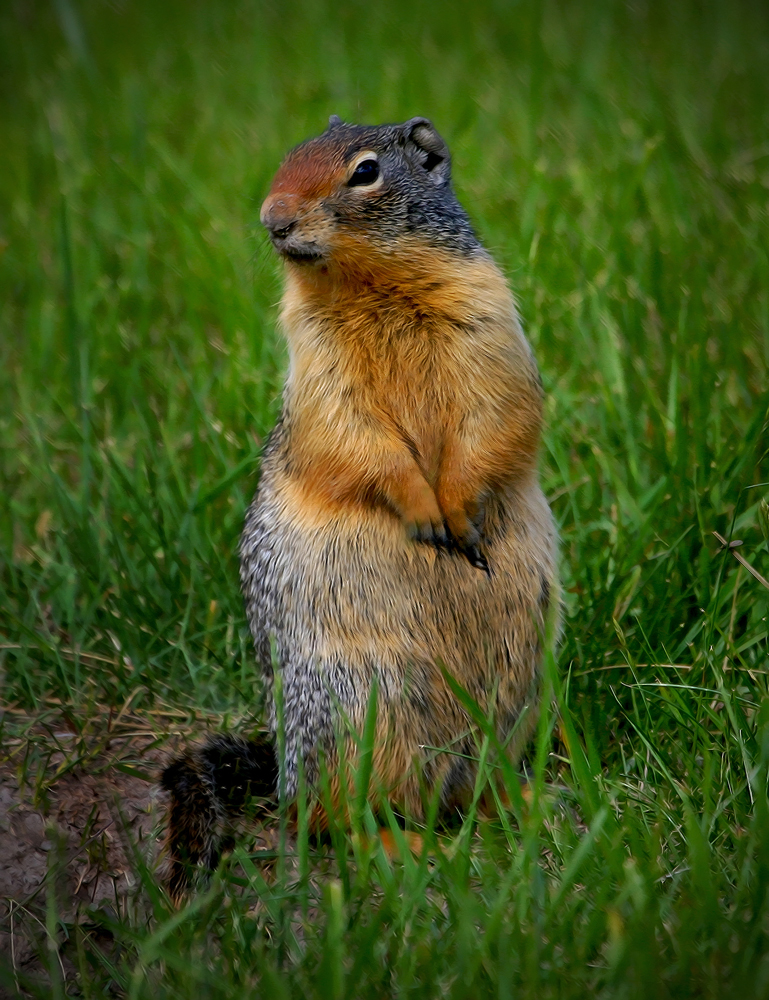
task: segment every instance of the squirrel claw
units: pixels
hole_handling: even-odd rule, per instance
[[[486,557],[475,544],[471,544],[460,548],[460,550],[474,568],[483,570],[490,579],[491,573]]]

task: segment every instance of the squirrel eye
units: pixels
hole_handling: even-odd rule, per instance
[[[348,186],[360,186],[373,184],[379,177],[379,166],[376,160],[372,159],[364,159],[356,168],[348,182]]]

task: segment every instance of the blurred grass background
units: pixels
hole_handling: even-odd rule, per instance
[[[581,784],[565,734],[550,761],[584,812],[617,816],[614,839],[597,853],[590,891],[528,887],[520,899],[541,891],[539,917],[519,905],[519,963],[508,983],[559,993],[558,961],[582,969],[579,989],[642,996],[644,967],[668,976],[671,995],[718,995],[741,954],[750,996],[766,995],[767,881],[765,787],[761,705],[766,703],[768,590],[713,538],[741,539],[740,554],[763,576],[769,571],[756,508],[769,482],[769,14],[764,4],[520,0],[516,3],[353,2],[10,0],[0,8],[0,668],[3,700],[34,712],[52,698],[77,706],[170,704],[240,715],[259,705],[259,686],[239,592],[235,551],[246,505],[256,486],[260,445],[278,413],[284,350],[275,326],[281,276],[258,225],[258,208],[284,151],[323,128],[330,113],[364,123],[430,116],[453,149],[455,185],[480,234],[510,277],[549,392],[542,475],[561,529],[566,621],[554,691],[587,757]],[[334,933],[381,970],[383,959],[341,919],[335,896],[322,896],[316,952],[307,944],[307,970]],[[444,926],[445,953],[423,918],[425,968],[402,995],[434,995],[426,969],[461,960],[460,922]],[[466,865],[433,893],[471,892],[471,865],[501,867],[508,893],[534,875],[491,851],[481,863],[467,846]],[[500,963],[448,977],[456,996],[504,995]],[[376,986],[330,974],[327,996],[382,995]],[[546,846],[557,883],[574,845],[551,834]],[[574,952],[565,916],[581,905],[592,914]],[[356,905],[364,915],[382,889],[362,880]],[[523,822],[534,857],[550,827]],[[391,898],[423,898],[407,871]],[[195,950],[212,926],[191,920],[187,947]],[[185,996],[219,995],[202,973]],[[529,951],[537,934],[548,939],[549,959]],[[297,991],[285,954],[275,967]],[[479,927],[490,911],[476,899],[471,908]],[[257,967],[274,968],[264,941]],[[133,990],[161,989],[151,975]],[[761,898],[737,905],[747,886]],[[236,990],[231,968],[218,985]]]

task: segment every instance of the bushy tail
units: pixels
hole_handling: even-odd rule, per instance
[[[171,897],[177,901],[188,889],[194,869],[200,867],[209,872],[216,868],[232,822],[243,815],[251,804],[258,806],[260,799],[275,803],[278,771],[274,745],[268,736],[250,740],[231,735],[217,735],[211,737],[203,746],[188,752],[171,763],[162,773],[162,785],[171,795],[167,840],[169,866],[166,880]]]

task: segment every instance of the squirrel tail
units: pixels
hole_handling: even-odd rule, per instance
[[[256,739],[248,740],[232,735],[215,735],[202,746],[186,753],[172,762],[163,772],[161,781],[171,798],[167,835],[168,871],[166,880],[171,897],[177,902],[190,886],[192,870],[199,866],[209,872],[216,868],[222,852],[228,845],[228,828],[238,817],[243,816],[252,800],[259,799],[275,803],[278,770],[274,744],[266,735]]]

